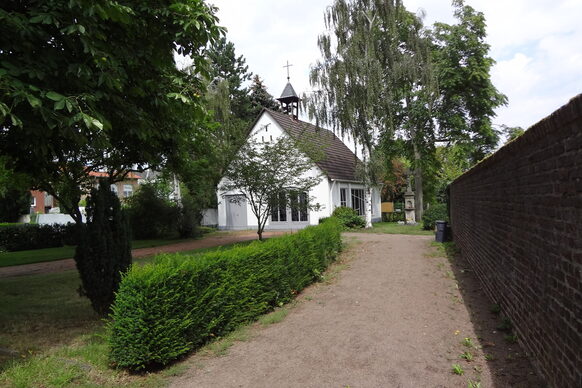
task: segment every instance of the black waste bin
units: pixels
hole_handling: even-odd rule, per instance
[[[436,242],[440,242],[442,243],[447,241],[447,232],[446,234],[447,228],[447,222],[445,221],[437,221],[435,222],[436,226],[436,234],[435,238]]]

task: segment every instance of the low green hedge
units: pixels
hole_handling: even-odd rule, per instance
[[[344,227],[349,229],[362,228],[366,227],[366,222],[363,217],[359,216],[355,209],[343,206],[342,206],[337,208],[333,211],[332,216],[333,218],[337,218]]]
[[[63,225],[50,225],[24,224],[2,225],[0,228],[0,251],[16,251],[60,247],[64,245],[75,245],[78,239],[77,234],[77,229],[74,223]]]
[[[448,221],[448,213],[446,204],[437,203],[430,206],[424,213],[422,219],[422,225],[424,230],[434,230],[436,221]]]
[[[320,274],[336,256],[341,246],[341,227],[336,220],[329,220],[323,224],[306,228],[297,233],[220,251],[216,251],[196,256],[166,255],[159,257],[155,264],[133,266],[123,278],[112,309],[111,320],[108,325],[108,336],[111,349],[111,360],[119,367],[138,370],[167,364],[188,352],[203,345],[213,338],[221,336],[292,298],[295,293],[316,280]]]

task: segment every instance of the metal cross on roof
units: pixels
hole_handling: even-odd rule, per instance
[[[287,69],[287,77],[288,83],[290,79],[289,72],[289,67],[293,66],[291,63],[290,65],[288,59],[286,62],[288,63],[282,67],[286,67]]]

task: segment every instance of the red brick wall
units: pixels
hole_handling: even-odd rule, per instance
[[[31,190],[31,194],[36,200],[36,204],[33,208],[34,212],[44,214],[45,212],[45,193],[41,191]]]
[[[473,168],[454,182],[450,189],[451,221],[455,240],[463,256],[468,259],[490,297],[499,304],[514,324],[520,341],[532,356],[536,365],[545,376],[549,385],[555,387],[582,387],[582,94],[574,98],[567,104],[529,129],[525,134]]]

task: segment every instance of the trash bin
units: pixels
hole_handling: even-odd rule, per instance
[[[447,237],[446,233],[447,227],[447,222],[445,221],[437,221],[435,222],[436,226],[436,234],[435,238],[436,242],[440,242],[442,243],[446,241]]]

